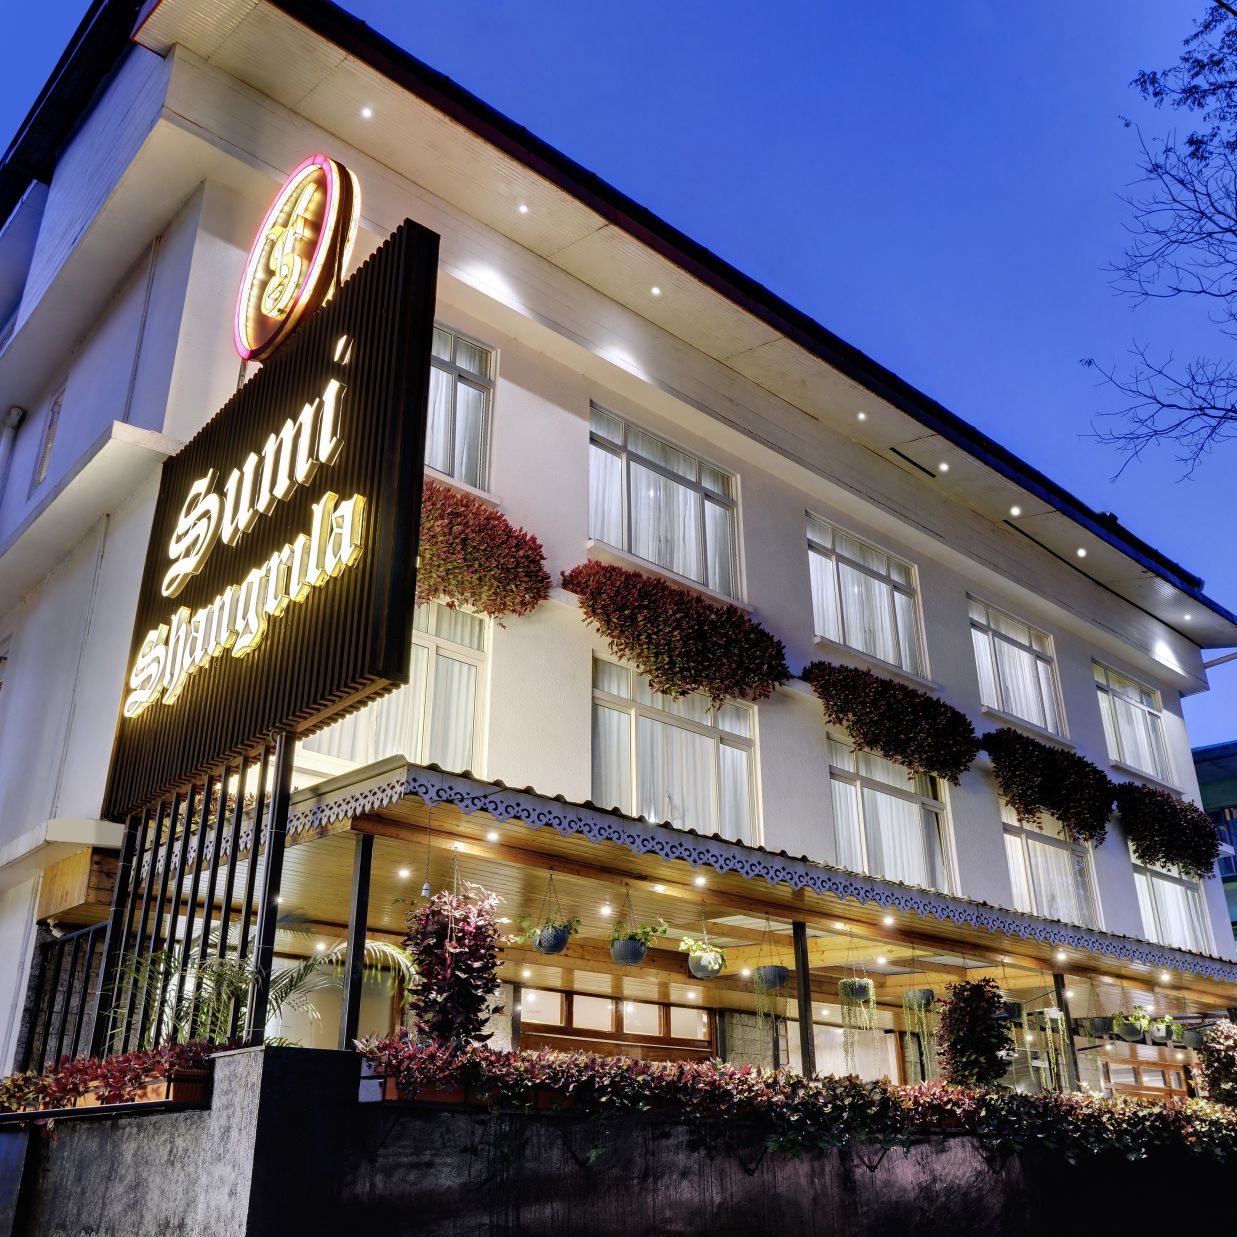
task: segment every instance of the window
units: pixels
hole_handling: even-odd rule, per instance
[[[419,606],[415,616],[410,683],[330,726],[305,742],[304,749],[362,765],[397,754],[417,763],[436,763],[452,771],[475,770],[477,761],[477,733],[479,685],[484,667],[487,624],[481,617],[435,603]]]
[[[1056,734],[1064,734],[1064,729],[1052,643],[1049,637],[1017,619],[973,598],[968,598],[972,636],[982,704],[1015,716]]]
[[[1220,843],[1237,849],[1237,808],[1225,807],[1208,813],[1216,827]],[[1222,853],[1218,860],[1218,874],[1224,880],[1231,880],[1237,877],[1237,857],[1233,854]],[[0,653],[0,682],[3,677],[3,657]]]
[[[435,327],[433,334],[432,360],[425,462],[428,466],[461,482],[483,490],[488,480],[487,470],[489,424],[493,391],[494,352],[482,345],[442,327]]]
[[[1172,779],[1163,732],[1159,693],[1109,668],[1093,662],[1093,667],[1109,755],[1111,759],[1167,783]]]
[[[593,801],[625,812],[750,844],[755,843],[753,709],[746,705],[729,703],[714,711],[707,697],[697,692],[677,700],[655,694],[647,681],[621,665],[595,658],[593,665]]]
[[[944,808],[937,779],[924,775],[909,778],[906,768],[867,751],[856,753],[849,745],[830,739],[829,746],[831,792],[834,811],[838,862],[841,867],[919,886],[947,891],[949,884],[944,858],[943,835]]]
[[[589,537],[621,549],[725,595],[737,596],[736,488],[734,477],[593,406],[591,418]]]
[[[1021,911],[1091,928],[1098,926],[1092,892],[1091,859],[1086,844],[1073,842],[1058,821],[1042,815],[1040,825],[1021,825],[1011,807],[1002,802],[1000,811],[1005,833],[1005,843],[1015,908]]]
[[[45,481],[48,474],[52,452],[55,444],[65,389],[60,389],[51,402],[30,487],[31,493]]]
[[[1132,856],[1136,884],[1146,939],[1160,944],[1209,954],[1213,949],[1200,882],[1183,877],[1177,871],[1139,864]]]
[[[913,569],[909,565],[809,514],[806,518],[815,630],[818,636],[852,648],[917,675],[924,673]]]

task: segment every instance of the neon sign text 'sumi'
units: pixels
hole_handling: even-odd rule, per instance
[[[136,717],[157,700],[169,705],[178,698],[190,676],[224,653],[244,658],[266,637],[270,623],[358,560],[363,550],[366,530],[366,499],[359,493],[345,499],[329,489],[312,506],[310,526],[195,611],[183,605],[144,637],[131,669],[123,712],[126,718]],[[347,387],[333,376],[320,394],[267,438],[260,452],[251,452],[220,484],[215,468],[191,485],[168,543],[169,565],[162,582],[163,596],[174,598],[201,569],[220,541],[233,546],[263,517],[338,458],[341,448],[340,411]],[[336,343],[334,360],[346,366],[351,356],[350,341],[344,336]]]

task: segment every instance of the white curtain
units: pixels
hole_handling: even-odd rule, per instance
[[[707,737],[641,716],[637,719],[638,763],[640,786],[639,812],[650,820],[663,821],[708,833],[715,830],[714,796],[713,741]]]
[[[868,654],[896,664],[898,660],[897,642],[890,596],[890,586],[843,563],[838,563],[840,593],[846,643]]]
[[[481,489],[484,479],[482,470],[485,428],[488,405],[488,392],[463,380],[456,380],[454,451],[452,475],[460,481]]]
[[[730,509],[707,499],[704,502],[706,544],[708,573],[707,580],[709,587],[728,596],[733,596],[735,592],[733,549],[732,514]]]
[[[631,775],[630,714],[594,703],[592,717],[592,800],[600,807],[617,809],[625,813],[631,813],[632,781]]]
[[[919,646],[919,634],[915,611],[914,601],[909,595],[892,589],[902,666],[913,673],[920,674],[922,669]]]
[[[924,809],[914,802],[864,788],[863,805],[871,870],[872,874],[921,886],[936,887],[935,865],[925,851]]]
[[[477,667],[473,664],[457,660],[440,653],[435,658],[433,713],[430,731],[429,761],[452,771],[471,770],[474,762],[474,745]]]
[[[590,506],[589,535],[592,539],[621,548],[625,546],[623,521],[622,463],[620,457],[593,444],[590,448]]]
[[[1046,728],[1049,724],[1042,698],[1038,668],[1038,660],[1031,652],[999,639],[994,639],[995,652],[1005,699],[1004,707],[1008,712]]]
[[[992,658],[991,645],[991,638],[988,633],[972,628],[972,639],[980,688],[981,703],[990,708],[1001,708],[1001,701]]]
[[[425,464],[445,474],[452,475],[451,442],[452,394],[453,381],[451,375],[435,367],[431,367]]]
[[[1127,764],[1161,778],[1167,778],[1159,718],[1113,692],[1110,697],[1113,704],[1117,727],[1119,732],[1121,757]]]
[[[751,825],[750,762],[749,753],[744,749],[722,744],[719,749],[720,753],[719,785],[720,789],[720,820],[719,831],[724,838],[743,843],[754,843]]]
[[[834,559],[814,551],[809,551],[809,559],[815,631],[819,636],[841,643],[842,637],[838,621],[835,568]]]
[[[1084,857],[1070,849],[1041,841],[1028,835],[1027,840],[1029,857],[1038,913],[1044,916],[1089,927],[1093,926]]]
[[[701,494],[629,460],[632,537],[631,551],[638,556],[696,581],[704,581],[704,566],[701,560],[700,532],[701,528]]]
[[[1205,927],[1200,895],[1197,888],[1190,888],[1175,881],[1150,874],[1149,878],[1159,924],[1161,943],[1186,949],[1207,952],[1210,948]]]
[[[859,812],[857,785],[833,777],[831,784],[834,813],[837,860],[838,866],[857,872],[866,871],[862,845],[861,822]]]
[[[1025,913],[1035,913],[1035,908],[1024,853],[1024,845],[1021,835],[1006,833],[1005,840],[1007,859],[1012,888],[1014,908]]]

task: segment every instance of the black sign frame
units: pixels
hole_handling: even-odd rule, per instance
[[[139,598],[104,806],[106,817],[119,819],[286,730],[303,737],[409,679],[439,236],[408,219],[395,232],[173,458],[164,465]],[[226,648],[188,673],[174,702],[157,699],[132,717],[124,712],[134,670],[148,637],[183,607],[193,616],[313,527],[316,506],[329,491],[345,501],[356,494],[364,499],[363,537],[357,559],[269,618],[262,640],[241,658]],[[344,385],[336,404],[339,451],[228,543],[220,539],[175,596],[164,596],[163,583],[171,562],[168,548],[192,485],[215,469],[220,493],[226,478],[322,393],[333,378]]]

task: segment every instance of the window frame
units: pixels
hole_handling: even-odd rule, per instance
[[[1114,763],[1166,786],[1174,786],[1175,773],[1163,725],[1163,696],[1159,690],[1124,672],[1092,658],[1093,674],[1109,758]],[[1117,721],[1115,695],[1154,719],[1152,730],[1156,737],[1162,763],[1162,770],[1143,768],[1128,758],[1122,745],[1120,727]],[[1135,700],[1113,688],[1109,678],[1113,674],[1156,700],[1154,706],[1148,705],[1141,699]]]
[[[1150,865],[1139,861],[1130,846],[1129,852],[1145,939],[1165,947],[1206,954],[1215,953],[1215,939],[1202,881],[1183,876],[1177,871],[1163,867]],[[1195,900],[1202,937],[1201,941],[1187,944],[1166,940],[1160,921],[1158,905],[1154,894],[1154,884],[1156,880],[1184,889]],[[1147,919],[1147,906],[1149,905],[1154,923],[1149,925]],[[1143,881],[1148,884],[1147,899],[1143,895]]]
[[[613,547],[655,567],[717,594],[739,602],[744,596],[741,558],[739,508],[739,477],[735,472],[678,445],[663,435],[648,429],[590,399],[589,418],[589,448],[602,450],[619,460],[622,480],[621,489],[622,510],[620,520],[624,544]],[[697,524],[696,548],[705,578],[701,581],[677,571],[671,566],[640,555],[633,549],[634,537],[630,463],[633,459],[641,467],[700,496],[700,517]],[[708,582],[708,546],[706,506],[710,501],[730,513],[729,549],[733,584],[728,592]],[[629,441],[632,429],[693,461],[697,478],[690,479],[632,448]],[[616,422],[622,427],[622,442],[617,443],[600,435],[593,427],[594,411]],[[734,496],[726,495],[700,480],[702,465],[729,479]],[[592,496],[589,492],[589,538],[605,545],[613,544],[594,534],[592,527]]]
[[[758,846],[763,845],[763,832],[760,812],[757,714],[754,705],[741,701],[727,702],[747,711],[751,734],[748,738],[723,729],[714,721],[707,724],[673,714],[637,700],[637,680],[644,678],[636,668],[594,653],[591,658],[590,671],[597,662],[607,663],[628,673],[632,694],[627,699],[591,685],[590,730],[593,710],[599,705],[628,715],[631,720],[628,730],[628,764],[631,779],[629,787],[631,815],[636,815],[641,799],[641,776],[639,766],[639,719],[643,717],[661,724],[676,727],[709,739],[713,747],[713,818],[708,832],[721,836],[721,763],[718,748],[726,746],[748,752],[748,789],[751,836],[743,845]],[[675,828],[693,828],[668,821],[663,821]],[[708,716],[715,719],[718,711],[709,706]],[[596,752],[590,752],[590,765],[596,758]]]
[[[1033,905],[1029,910],[1014,905],[1014,909],[1043,918],[1050,917],[1040,906],[1041,901],[1034,877],[1034,868],[1030,860],[1030,846],[1032,842],[1049,845],[1083,859],[1087,899],[1090,904],[1091,922],[1063,920],[1091,930],[1104,930],[1102,907],[1095,873],[1093,849],[1089,843],[1052,835],[1040,826],[1018,822],[1012,808],[1002,801],[1000,805],[1002,829],[1005,837],[1016,837],[1019,841],[1026,886],[1030,892]],[[1011,872],[1011,887],[1014,878]],[[1008,869],[1008,849],[1006,857]]]
[[[834,617],[839,639],[819,630],[814,591],[812,597],[812,624],[815,638],[851,650],[861,656],[892,667],[905,674],[925,679],[930,676],[925,628],[923,618],[919,573],[916,565],[898,554],[809,509],[805,511],[805,536],[809,557],[810,574],[813,554],[828,562],[833,576]],[[849,568],[886,586],[889,591],[889,604],[892,609],[891,629],[900,660],[890,661],[848,640],[839,574],[839,560]],[[905,570],[911,582],[908,586],[895,579],[888,569],[882,573],[838,550],[836,540],[838,533],[885,557],[888,563],[895,562]],[[917,666],[907,665],[893,595],[898,593],[909,599],[913,615],[913,627],[916,643]],[[830,531],[832,545],[826,546],[812,536],[813,523],[826,526]]]
[[[856,800],[860,829],[860,846],[864,865],[860,873],[875,879],[895,881],[899,878],[872,871],[867,820],[863,791],[867,789],[911,802],[935,816],[940,871],[945,887],[922,886],[940,893],[953,894],[959,887],[952,842],[948,802],[943,780],[926,774],[935,785],[940,797],[925,796],[921,792],[882,781],[860,771],[860,753],[855,750],[849,738],[838,738],[830,734],[827,741],[827,769],[830,786],[830,811],[834,811],[832,788],[833,780],[844,781],[858,788]],[[833,761],[833,743],[850,748],[856,764],[853,770],[836,765]],[[834,812],[835,848],[837,844],[837,820]],[[908,776],[908,786],[914,784]]]
[[[998,704],[985,706],[1063,739],[1069,735],[1054,640],[1051,635],[1001,606],[994,605],[973,594],[967,593],[968,617],[974,647],[974,632],[979,631],[987,636],[987,648],[992,678],[1000,698]],[[1024,716],[1011,707],[995,648],[997,639],[1023,652],[1028,653],[1039,663],[1047,663],[1051,674],[1052,701],[1058,723],[1057,728]],[[993,613],[1028,629],[1032,642],[1026,645],[996,627],[991,618]],[[987,616],[983,621],[970,612],[971,606],[982,606]],[[1048,646],[1047,654],[1035,647],[1034,639],[1038,635]],[[1042,680],[1037,676],[1037,684],[1040,688],[1041,706],[1045,705]],[[976,666],[982,702],[984,678]],[[1047,719],[1048,711],[1045,706],[1044,713]]]
[[[476,485],[452,472],[439,469],[426,460],[426,466],[432,472],[447,478],[459,485],[485,493],[489,493],[492,433],[499,354],[497,348],[444,322],[435,320],[433,329],[448,334],[452,340],[450,362],[431,352],[431,366],[448,375],[451,381],[450,439],[447,445],[446,458],[454,468],[455,455],[454,448],[457,431],[457,406],[456,393],[460,382],[485,392],[486,402],[481,434],[478,465],[478,479]],[[459,365],[456,359],[458,352],[457,344],[460,340],[486,352],[490,358],[490,375],[485,377]]]

